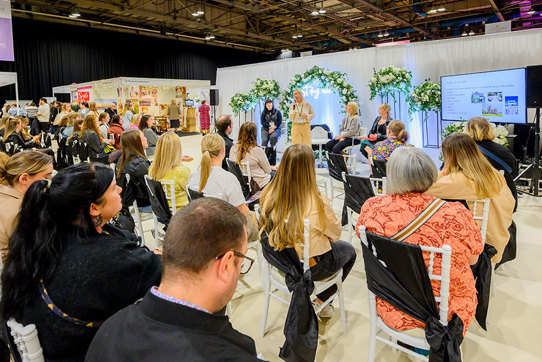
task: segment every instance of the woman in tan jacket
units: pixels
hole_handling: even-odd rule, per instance
[[[490,205],[486,238],[486,243],[492,245],[497,249],[497,253],[492,259],[492,263],[497,263],[501,260],[503,252],[510,238],[508,229],[512,222],[512,217],[515,201],[510,190],[507,186],[504,178],[487,160],[471,137],[464,133],[454,133],[443,140],[442,149],[444,160],[444,168],[439,174],[437,182],[426,193],[447,200],[468,200],[490,199]],[[472,203],[467,202],[470,208]]]
[[[320,194],[316,184],[315,163],[312,147],[302,144],[295,144],[286,149],[276,176],[263,191],[260,200],[261,209],[260,226],[260,232],[267,231],[269,235],[269,244],[277,250],[282,250],[286,248],[294,248],[300,258],[303,258],[304,228],[304,219],[308,218],[310,222],[309,229],[309,236],[310,246],[309,251],[312,280],[318,281],[330,277],[342,268],[343,273],[342,277],[343,281],[347,276],[355,263],[356,253],[352,245],[343,241],[339,241],[342,229],[341,224],[330,205],[330,199]],[[338,289],[333,286],[317,295],[316,302],[320,304],[329,299]],[[320,313],[320,317],[331,317],[333,308],[330,302]]]
[[[17,218],[24,194],[34,181],[43,180],[49,180],[52,178],[53,166],[53,159],[45,153],[34,151],[24,151],[16,154],[11,157],[4,153],[0,153],[0,209],[2,212],[0,215],[0,251],[3,265],[5,263],[7,256],[9,238],[14,230],[16,225]]]
[[[168,105],[167,115],[169,119],[170,123],[170,127],[175,131],[179,130],[180,125],[181,111],[180,106],[176,104],[175,99],[172,99],[170,105]]]
[[[293,91],[294,100],[289,109],[289,118],[292,123],[291,133],[292,139],[292,144],[302,143],[311,147],[312,145],[310,131],[311,131],[310,127],[311,121],[314,117],[314,112],[311,104],[304,100],[302,92],[299,88]]]

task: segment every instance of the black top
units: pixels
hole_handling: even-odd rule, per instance
[[[124,197],[127,193],[128,187],[126,180],[126,174],[130,174],[130,187],[133,187],[133,191],[135,194],[135,198],[139,207],[144,207],[150,205],[148,190],[145,184],[144,176],[148,174],[148,169],[150,165],[150,161],[140,156],[138,156],[126,162],[123,166],[121,177],[117,179],[118,185],[123,188],[121,195],[123,198],[123,204],[128,204],[129,207],[133,201],[126,203]],[[119,167],[120,163],[116,166]],[[117,170],[115,174],[118,174]]]
[[[113,110],[109,107],[105,109],[105,112],[109,114],[111,119],[112,119],[114,115],[118,114],[116,109],[114,110]]]
[[[89,158],[92,160],[107,157],[104,151],[104,149],[108,144],[105,142],[100,143],[98,134],[94,131],[90,130],[85,130],[82,136],[81,140],[85,142],[88,146]]]
[[[234,141],[228,135],[221,131],[217,131],[218,134],[224,139],[225,143],[225,157],[222,163],[222,168],[227,171],[228,171],[227,162],[226,164],[226,159],[229,159],[230,150],[234,144]]]
[[[253,339],[235,330],[226,315],[211,314],[165,300],[154,295],[149,291],[140,303],[125,308],[108,319],[99,330],[90,347],[87,356],[86,361],[90,362],[95,361],[103,362],[130,361],[148,362],[163,361],[257,361],[255,345]]]
[[[517,160],[511,150],[504,146],[490,140],[486,140],[482,141],[476,141],[477,145],[482,147],[493,154],[503,161],[511,168],[512,172],[508,173],[501,164],[490,157],[485,155],[488,160],[495,169],[504,171],[504,176],[506,180],[507,184],[513,195],[516,201],[514,211],[516,210],[517,206],[517,191],[515,183],[513,179],[518,173],[518,165]]]
[[[378,126],[378,122],[381,120],[381,116],[377,116],[369,132],[369,134],[376,134],[377,136],[377,141],[381,141],[386,139],[387,137],[387,127],[391,120],[389,116],[388,118],[384,124]]]
[[[33,142],[32,138],[27,141],[25,141],[19,133],[14,132],[9,135],[4,143],[5,150],[10,156],[26,149],[30,149],[34,147],[40,147]]]
[[[280,111],[273,106],[272,110],[271,111],[267,110],[267,108],[264,109],[261,115],[261,124],[265,129],[269,130],[270,126],[271,122],[272,123],[276,126],[276,129],[280,129],[280,128],[282,121],[282,115]]]
[[[87,321],[102,322],[118,311],[143,297],[150,287],[160,282],[161,276],[161,257],[141,246],[141,239],[133,234],[110,225],[105,225],[103,234],[83,235],[75,228],[68,233],[58,262],[51,266],[48,277],[44,278],[44,284],[51,299],[62,311],[72,317]],[[82,361],[97,329],[77,325],[56,315],[47,307],[37,289],[36,293],[22,317],[16,319],[24,325],[32,323],[36,325],[41,346],[47,360],[66,361]]]

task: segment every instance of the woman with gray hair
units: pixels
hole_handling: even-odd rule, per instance
[[[388,184],[387,189],[388,195],[374,197],[366,201],[362,208],[356,229],[361,225],[365,226],[367,231],[390,238],[405,228],[419,215],[432,205],[438,205],[440,200],[425,193],[437,179],[437,169],[430,157],[421,150],[413,147],[402,147],[394,150],[388,162],[387,169]],[[450,276],[449,320],[456,314],[462,319],[464,326],[464,335],[475,314],[477,299],[474,278],[469,266],[476,263],[484,247],[479,229],[471,212],[458,202],[444,202],[437,211],[403,241],[412,244],[441,248],[445,244],[453,248]],[[406,330],[416,328],[425,328],[424,324],[405,314],[384,301],[377,298],[377,312],[387,325],[398,330]],[[440,273],[442,259],[439,254],[434,261],[434,271]],[[434,294],[438,297],[440,285],[437,281],[432,281]],[[429,255],[424,252],[424,260],[428,267]]]

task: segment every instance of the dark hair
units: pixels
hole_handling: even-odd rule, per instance
[[[140,130],[132,129],[122,133],[120,140],[120,144],[122,152],[122,155],[117,167],[117,178],[121,177],[125,164],[131,160],[137,157],[142,157],[146,159],[145,153],[141,140]]]
[[[138,126],[138,128],[142,131],[147,128],[149,128],[147,121],[149,120],[150,116],[148,115],[143,115],[141,118],[140,122]]]
[[[231,127],[232,119],[231,121],[231,116],[227,115],[221,115],[216,122],[216,127],[218,131],[225,132],[230,125]]]
[[[214,198],[199,198],[180,209],[172,218],[164,239],[162,259],[163,269],[163,275],[166,276],[170,268],[176,270],[197,273],[201,272],[211,260],[224,253],[231,250],[240,251],[242,240],[245,233],[246,219],[238,209],[225,201]]]
[[[111,122],[111,124],[123,124],[121,123],[121,119],[120,115],[116,114],[112,117]]]
[[[19,318],[27,305],[32,302],[41,279],[46,280],[62,254],[62,246],[68,234],[76,225],[81,235],[98,235],[90,214],[90,204],[99,202],[114,179],[114,173],[110,167],[100,164],[79,163],[62,170],[53,178],[48,188],[48,181],[39,180],[33,183],[24,196],[17,225],[10,239],[7,261],[1,276],[3,316],[6,320],[10,318]]]
[[[108,116],[110,115],[106,112],[103,112],[99,114],[99,121],[100,123]]]
[[[267,99],[265,102],[265,106],[266,105],[269,103],[273,104],[273,101],[271,99]]]
[[[48,103],[46,98],[42,97],[41,99],[40,97],[40,101],[42,101],[46,103]]]

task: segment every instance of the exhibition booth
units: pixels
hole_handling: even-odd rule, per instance
[[[159,79],[149,78],[118,77],[114,78],[61,86],[53,87],[53,96],[61,93],[69,94],[72,102],[95,102],[99,111],[113,104],[117,105],[118,113],[122,115],[127,104],[132,104],[135,113],[141,113],[153,115],[158,122],[167,118],[167,109],[172,100],[181,107],[181,123],[184,131],[192,132],[196,131],[196,111],[201,101],[209,98],[210,80]]]

